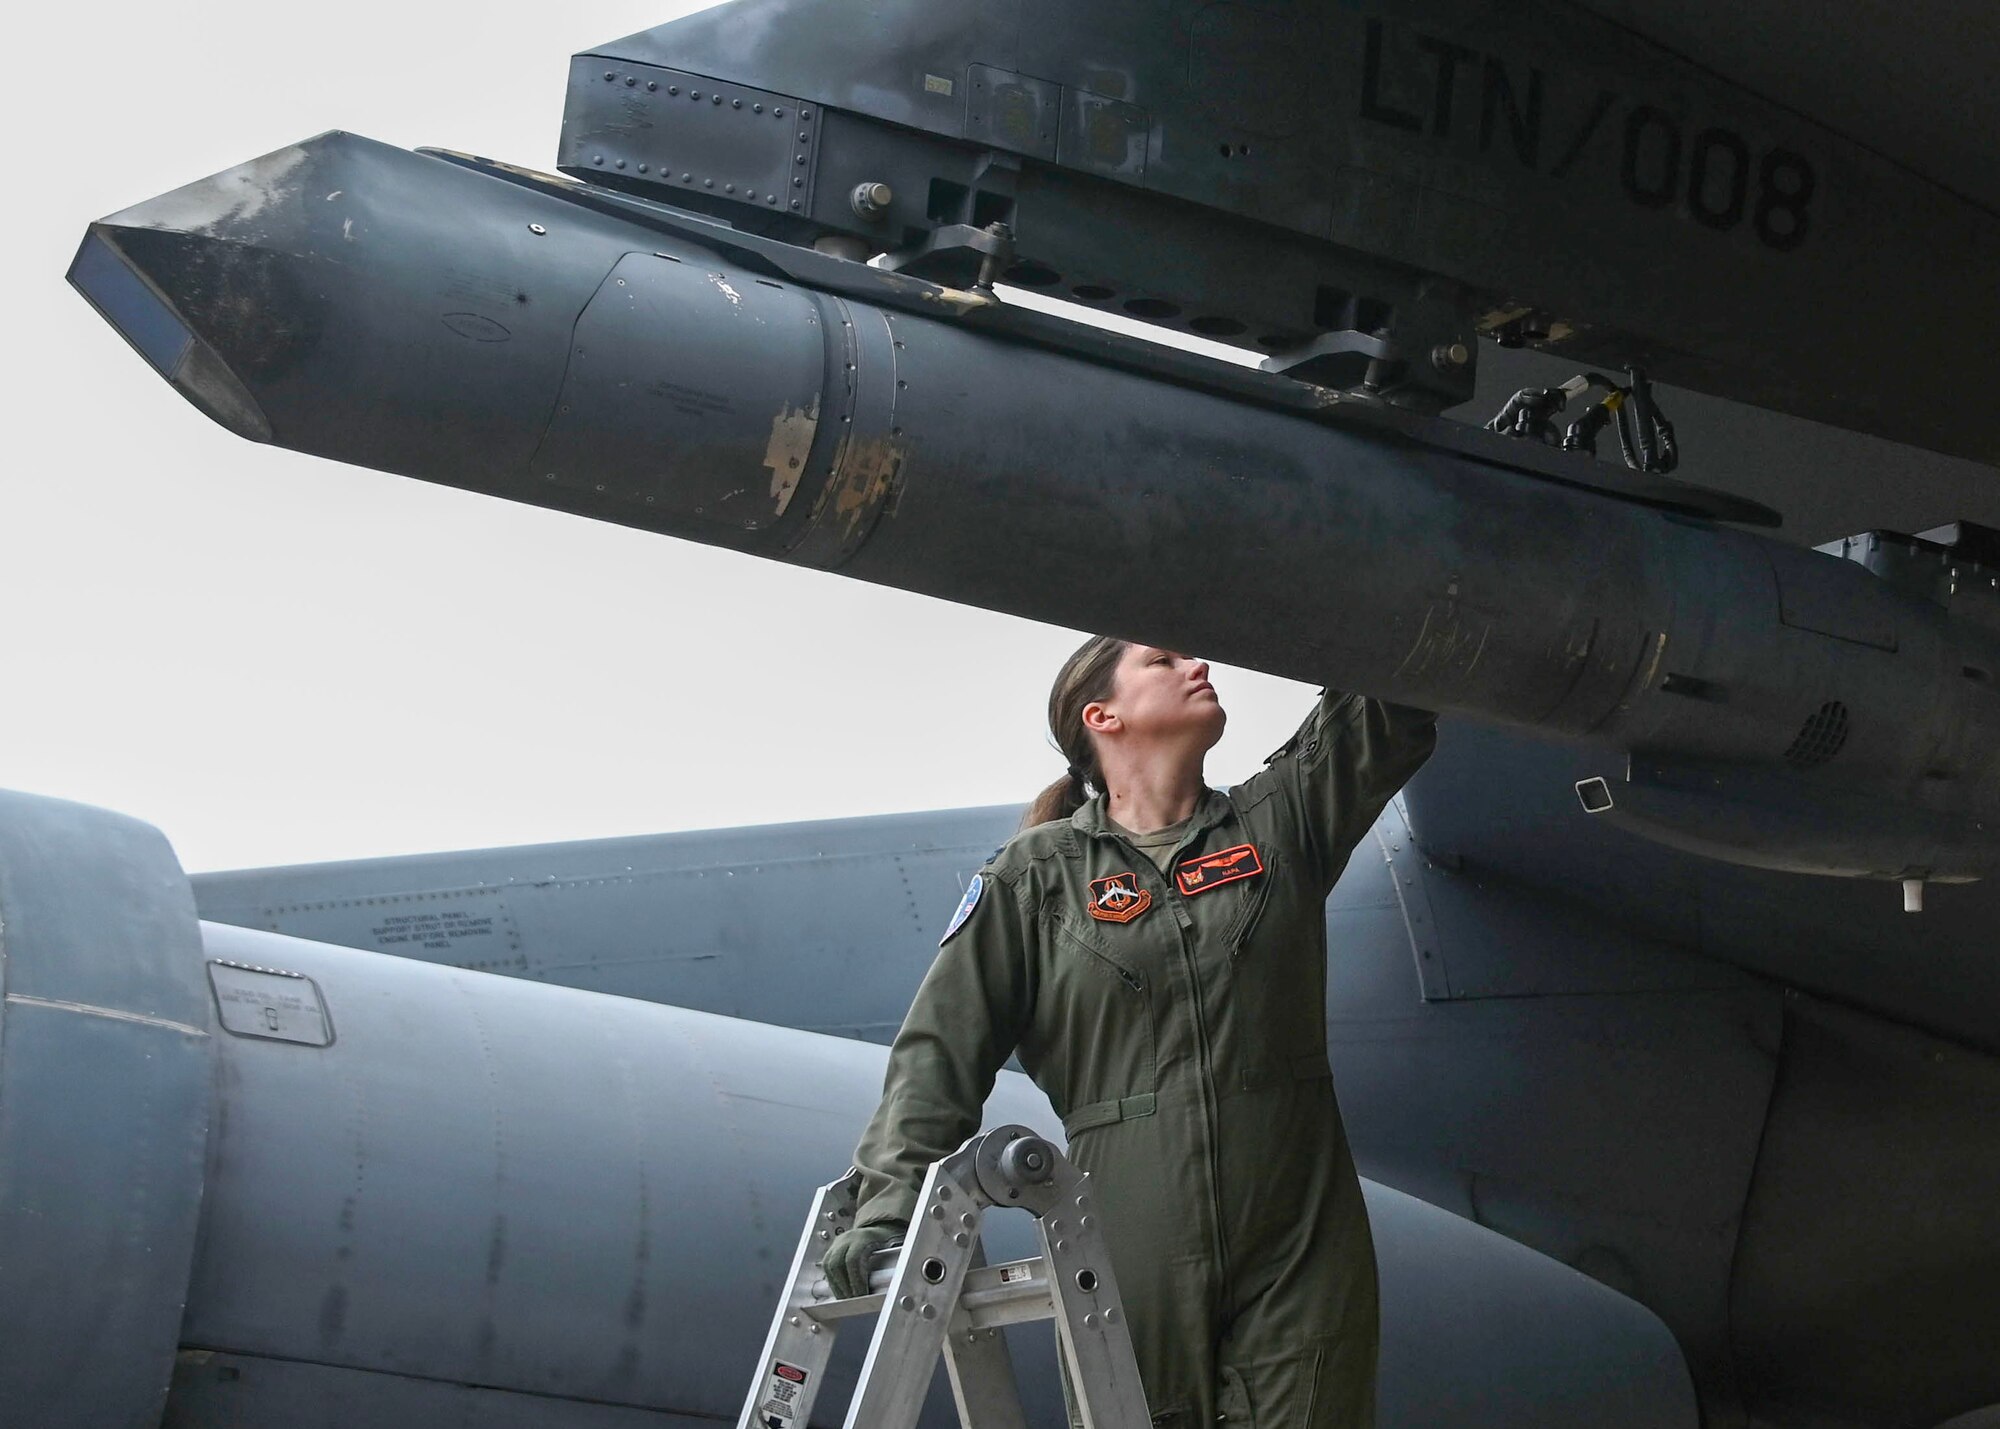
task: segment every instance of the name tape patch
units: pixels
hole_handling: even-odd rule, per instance
[[[1260,875],[1266,870],[1254,845],[1246,843],[1228,849],[1187,859],[1176,866],[1174,875],[1177,887],[1184,896],[1192,897],[1234,882]]]

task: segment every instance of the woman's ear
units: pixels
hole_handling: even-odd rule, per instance
[[[1118,715],[1109,710],[1103,701],[1093,701],[1085,706],[1081,712],[1081,721],[1085,730],[1093,734],[1107,734],[1115,731],[1123,725]]]

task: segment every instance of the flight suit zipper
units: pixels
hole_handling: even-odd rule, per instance
[[[1192,945],[1193,922],[1177,889],[1170,886],[1166,894],[1177,926],[1184,965],[1188,975],[1198,1054],[1198,1074],[1205,1131],[1208,1189],[1219,1283],[1230,1285],[1229,1260],[1220,1186],[1219,1115],[1214,1088],[1213,1057],[1203,1001],[1198,963]]]

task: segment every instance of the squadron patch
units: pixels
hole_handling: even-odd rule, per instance
[[[1090,916],[1101,921],[1125,923],[1137,918],[1152,905],[1152,896],[1149,890],[1140,887],[1135,873],[1124,872],[1091,882]]]
[[[1265,871],[1260,855],[1254,845],[1246,843],[1224,850],[1187,859],[1176,865],[1174,876],[1179,891],[1185,896],[1191,897],[1231,883],[1259,875]]]
[[[978,904],[983,891],[983,875],[974,874],[939,943],[940,948],[964,925]]]

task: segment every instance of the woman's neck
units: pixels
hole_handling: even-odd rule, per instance
[[[1158,764],[1121,770],[1107,769],[1107,812],[1113,821],[1134,834],[1146,834],[1180,823],[1194,814],[1206,789],[1201,761],[1190,764]]]

